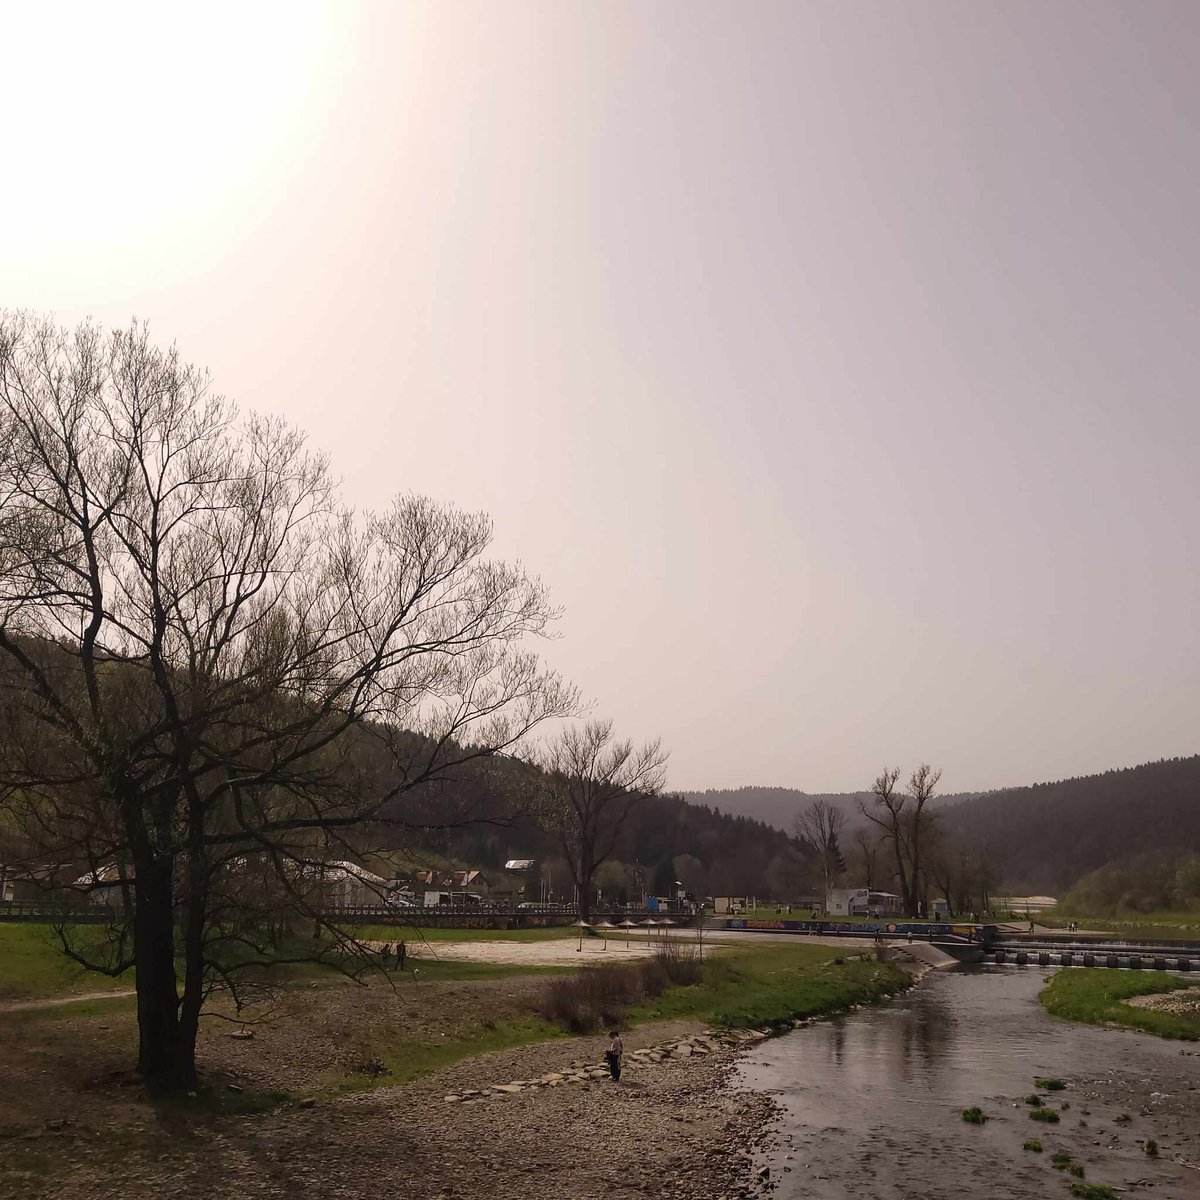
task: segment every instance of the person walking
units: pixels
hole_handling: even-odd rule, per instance
[[[614,1082],[619,1082],[623,1055],[623,1042],[618,1029],[614,1028],[610,1032],[610,1044],[605,1056],[610,1072],[611,1077]]]

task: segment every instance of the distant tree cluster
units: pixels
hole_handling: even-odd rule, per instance
[[[1200,854],[1188,851],[1155,851],[1115,861],[1087,874],[1072,887],[1062,899],[1061,906],[1065,912],[1083,915],[1114,915],[1162,910],[1200,910]]]

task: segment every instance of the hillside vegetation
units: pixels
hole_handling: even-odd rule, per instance
[[[959,802],[941,814],[950,833],[983,853],[998,878],[1013,892],[1063,894],[1089,873],[1141,854],[1164,850],[1200,852],[1200,756],[1161,761],[1091,776],[988,793]]]

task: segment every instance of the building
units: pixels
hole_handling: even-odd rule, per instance
[[[353,863],[346,861],[334,861],[314,867],[315,871],[319,874],[321,899],[324,904],[333,908],[349,908],[377,906],[383,904],[390,891],[390,883],[379,876]]]
[[[899,915],[901,911],[900,897],[896,894],[862,888],[853,889],[832,889],[827,893],[825,905],[827,913],[832,916],[877,916],[882,917]]]
[[[480,870],[422,870],[415,873],[414,878],[416,884],[427,889],[454,892],[470,892],[482,898],[489,898],[492,889],[490,882]]]

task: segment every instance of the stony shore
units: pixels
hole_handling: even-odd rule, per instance
[[[774,1105],[767,1097],[730,1086],[731,1067],[740,1048],[766,1035],[761,1030],[722,1034],[691,1023],[672,1022],[640,1027],[626,1035],[626,1064],[620,1084],[604,1077],[599,1066],[606,1041],[600,1037],[536,1044],[472,1058],[411,1083],[372,1089],[329,1101],[301,1101],[271,1113],[206,1123],[179,1120],[141,1129],[145,1136],[125,1140],[119,1164],[102,1147],[102,1133],[78,1122],[55,1122],[23,1140],[22,1149],[52,1155],[66,1170],[23,1180],[23,1200],[76,1200],[80,1196],[133,1200],[165,1194],[189,1200],[309,1196],[353,1199],[384,1196],[405,1200],[454,1200],[544,1193],[574,1200],[655,1196],[668,1200],[744,1200],[771,1187],[754,1172],[751,1155],[763,1142]]]

